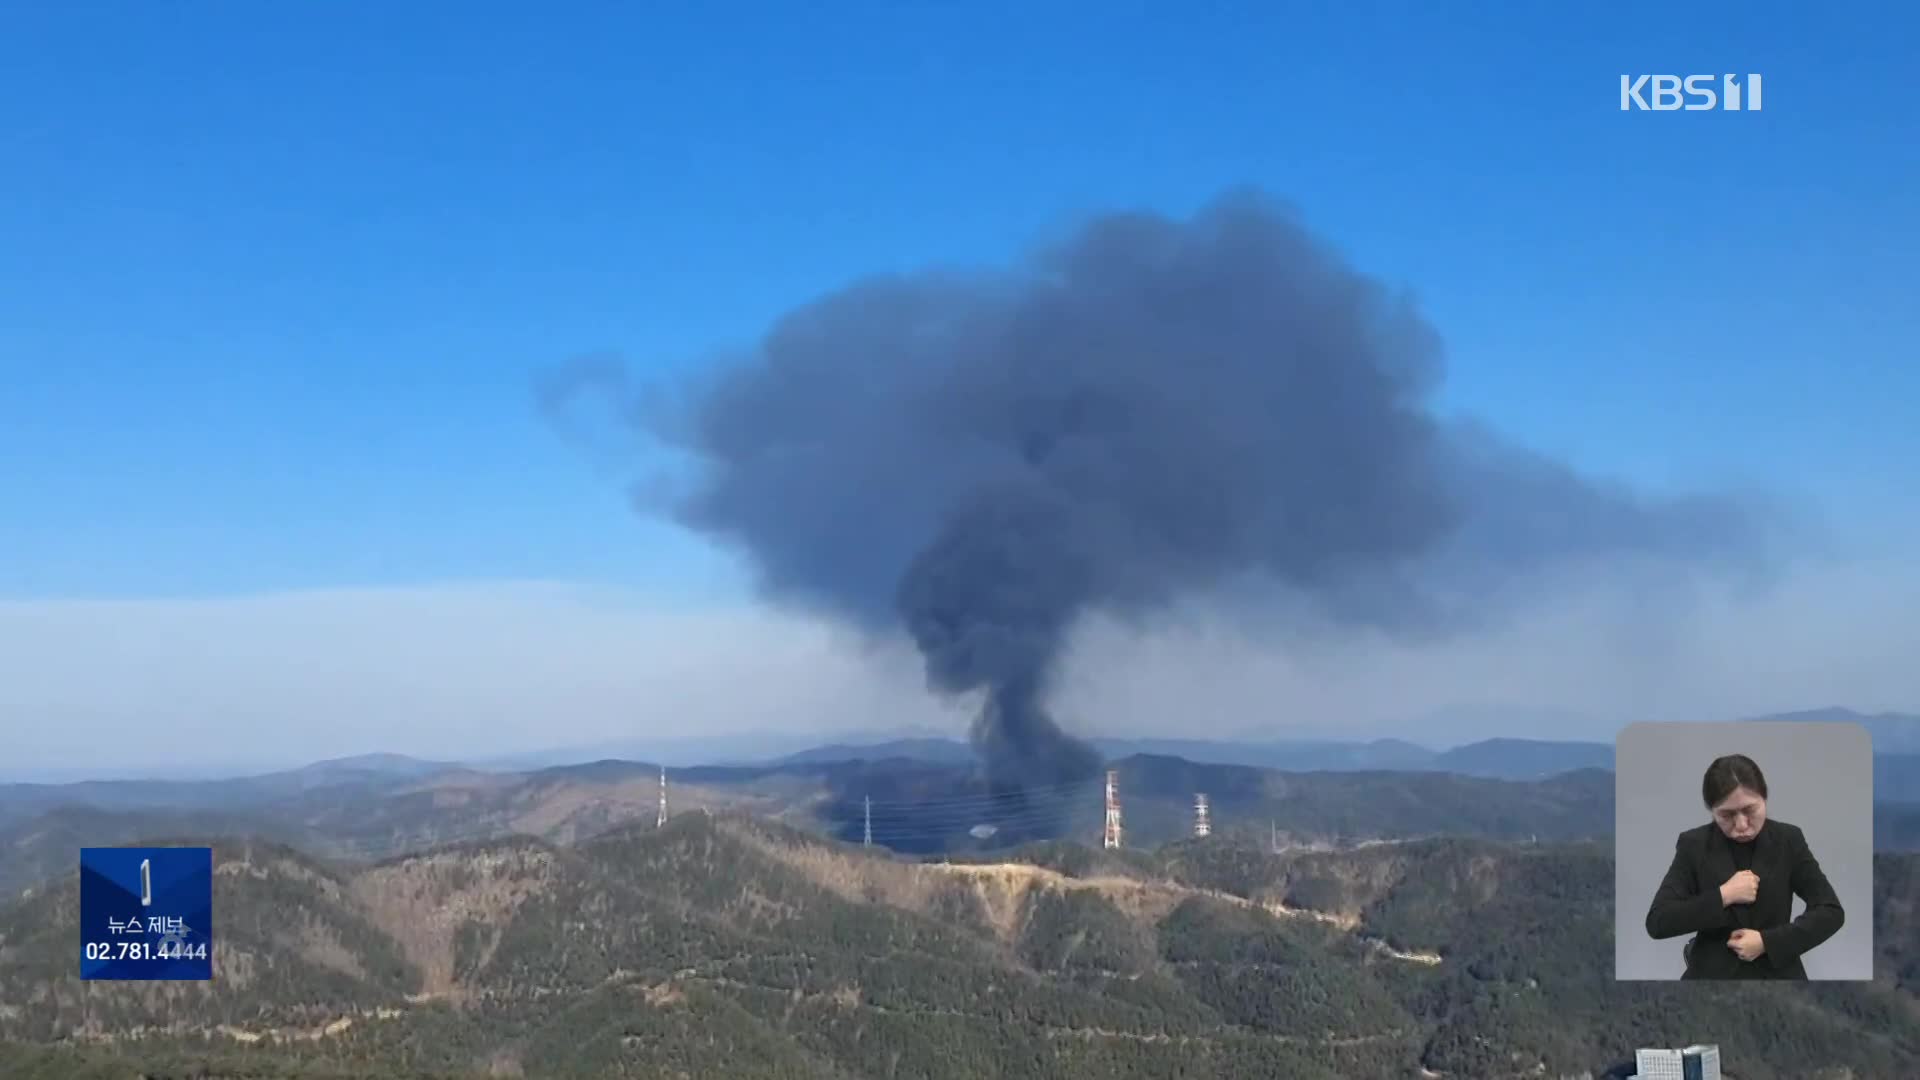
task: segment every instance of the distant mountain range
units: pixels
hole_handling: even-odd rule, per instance
[[[590,744],[450,761],[423,760],[395,754],[375,753],[276,770],[233,770],[177,780],[155,780],[133,775],[113,783],[184,784],[242,780],[270,785],[326,785],[357,774],[424,775],[450,768],[517,773],[604,760],[638,761],[678,768],[706,765],[757,766],[898,758],[958,765],[974,759],[965,741],[948,731],[920,728],[819,733],[767,731],[686,737],[633,737]],[[1578,768],[1611,768],[1611,744],[1599,741],[1496,737],[1439,750],[1405,738],[1346,739],[1320,736],[1269,739],[1250,734],[1226,738],[1096,737],[1092,741],[1109,760],[1144,754],[1299,771],[1427,770],[1519,779]],[[1920,716],[1898,713],[1865,714],[1845,708],[1831,707],[1750,718],[1760,720],[1858,723],[1870,732],[1876,754],[1920,754]],[[37,772],[0,766],[0,778],[17,778],[31,784],[66,787],[103,779],[54,768]],[[1538,731],[1565,730],[1554,714],[1543,714]]]
[[[1519,779],[1579,768],[1612,768],[1612,744],[1594,741],[1499,737],[1438,750],[1407,739],[1263,738],[1245,736],[1219,739],[1096,737],[1092,742],[1110,760],[1144,753],[1222,764],[1242,764],[1296,771],[1430,770]],[[473,762],[478,767],[519,769],[549,767],[602,759],[643,760],[673,766],[704,764],[801,764],[894,758],[957,764],[973,759],[967,743],[942,731],[919,730],[903,732],[848,732],[823,736],[767,733],[688,739],[636,739]],[[1859,723],[1870,732],[1876,754],[1920,754],[1920,716],[1897,713],[1865,714],[1838,706],[1750,718],[1764,720]]]
[[[1440,752],[1401,740],[1386,739],[1363,742],[1309,741],[1216,741],[1212,740],[1095,738],[1092,744],[1110,761],[1143,754],[1203,763],[1241,765],[1294,772],[1425,771],[1508,779],[1532,779],[1577,769],[1613,767],[1613,747],[1604,743],[1495,738]],[[961,764],[975,760],[970,745],[955,739],[922,737],[860,744],[834,743],[779,757],[770,763],[780,766],[858,761],[909,760],[940,764]]]
[[[378,796],[409,787],[506,790],[545,776],[586,776],[580,769],[593,761],[566,760],[562,764],[510,768],[498,760],[480,766],[423,760],[392,754],[373,754],[320,762],[294,769],[216,780],[93,780],[60,784],[0,784],[0,828],[59,807],[81,807],[104,811],[251,812],[270,805],[297,806],[310,803],[323,810],[338,811],[344,790]],[[1189,739],[1100,738],[1094,744],[1109,761],[1150,757],[1298,773],[1337,772],[1428,772],[1525,782],[1580,770],[1613,768],[1613,749],[1610,743],[1494,738],[1439,751],[1395,738],[1352,743],[1327,740],[1223,741]],[[708,776],[719,793],[747,784],[805,786],[802,777],[866,763],[901,760],[963,772],[975,763],[972,748],[956,739],[921,733],[893,740],[859,734],[787,751],[758,739],[759,760],[744,761],[747,746],[720,740],[706,749],[733,749],[743,756],[688,760],[606,755],[602,760],[618,770],[671,768]],[[1920,717],[1897,714],[1866,715],[1834,707],[1758,719],[1859,723],[1871,733],[1875,749],[1875,798],[1882,802],[1920,802]],[[304,810],[285,823],[293,828],[303,819]]]
[[[906,760],[959,765],[972,761],[976,755],[970,745],[958,740],[939,737],[892,739],[866,744],[833,743],[810,748],[773,759],[770,764],[781,766],[822,764],[857,761]]]
[[[1095,738],[1092,743],[1110,760],[1140,754],[1178,757],[1197,762],[1249,765],[1291,771],[1433,771],[1509,779],[1530,779],[1583,768],[1613,769],[1613,744],[1599,742],[1493,738],[1438,751],[1398,738],[1349,743],[1331,740],[1231,740]],[[972,759],[968,745],[951,738],[920,737],[857,743],[838,742],[773,759],[778,764],[815,763],[896,758],[942,763],[959,763]],[[1857,722],[1870,733],[1876,758],[1920,757],[1920,716],[1888,713],[1872,717],[1837,708],[1752,718],[1756,721]],[[1898,770],[1876,785],[1884,795],[1908,789],[1920,799],[1920,773]]]
[[[1757,721],[1772,721],[1854,723],[1863,727],[1869,734],[1875,754],[1920,754],[1920,715],[1887,712],[1876,714],[1864,714],[1845,708],[1829,707],[1750,718]]]
[[[920,740],[948,741],[946,733],[929,729],[908,728],[883,731],[806,732],[761,731],[704,736],[636,737],[607,740],[580,746],[570,746],[473,759],[465,763],[481,769],[521,771],[612,759],[645,761],[670,766],[766,764],[773,760],[830,745],[854,748],[885,742]]]

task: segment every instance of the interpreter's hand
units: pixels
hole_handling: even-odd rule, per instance
[[[1759,879],[1751,870],[1743,870],[1736,873],[1720,887],[1720,894],[1723,906],[1754,903],[1756,899]]]
[[[1728,947],[1743,961],[1752,961],[1763,955],[1765,950],[1763,938],[1760,932],[1744,928],[1733,931],[1728,940]]]

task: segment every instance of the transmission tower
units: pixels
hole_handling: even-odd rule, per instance
[[[863,846],[872,846],[871,802],[870,796],[863,797],[864,830]]]
[[[663,766],[660,773],[657,827],[664,827],[668,818],[668,799],[666,771]]]
[[[1203,793],[1197,793],[1195,799],[1194,836],[1203,838],[1209,836],[1211,830],[1207,796]]]
[[[1103,846],[1107,849],[1119,849],[1122,844],[1122,825],[1121,806],[1118,791],[1118,771],[1114,770],[1107,773],[1105,792],[1105,822]]]

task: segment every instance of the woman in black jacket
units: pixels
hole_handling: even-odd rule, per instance
[[[1767,784],[1757,764],[1743,754],[1718,757],[1706,770],[1701,791],[1713,821],[1679,834],[1673,859],[1646,916],[1647,933],[1656,940],[1695,934],[1685,948],[1686,968],[1683,979],[1808,979],[1801,957],[1833,936],[1844,923],[1844,910],[1798,827],[1766,818]],[[1806,901],[1806,911],[1797,919],[1790,918],[1795,895]]]

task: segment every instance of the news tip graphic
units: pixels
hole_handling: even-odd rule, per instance
[[[88,980],[209,980],[212,973],[212,849],[207,847],[82,848],[81,852],[81,978]]]

